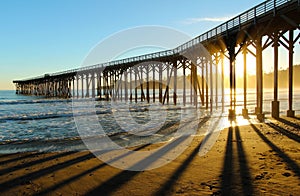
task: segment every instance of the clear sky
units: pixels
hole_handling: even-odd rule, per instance
[[[186,33],[192,37],[199,35],[223,22],[229,18],[234,16],[262,2],[261,0],[232,0],[228,1],[220,0],[208,1],[192,0],[194,1],[154,0],[149,1],[141,0],[107,0],[105,1],[99,0],[1,0],[0,6],[0,89],[15,89],[12,80],[16,79],[21,79],[79,67],[87,54],[97,43],[110,35],[122,30],[143,25],[158,25],[170,27]]]

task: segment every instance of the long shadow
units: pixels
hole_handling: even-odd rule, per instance
[[[76,180],[77,179],[82,177],[105,166],[107,166],[106,162],[101,164],[96,166],[81,173],[71,177],[59,183],[47,188],[36,194],[34,195],[42,195],[49,194],[49,193],[54,191],[61,187],[70,183]],[[130,154],[134,152],[129,152],[117,157],[116,157],[112,160],[109,162],[113,162],[118,160],[119,159],[129,155]],[[135,151],[140,150],[144,148],[145,148],[151,144],[148,144],[144,145],[133,150]]]
[[[203,143],[203,140],[202,142],[197,145],[197,146],[188,157],[177,169],[172,175],[167,182],[162,185],[162,187],[153,195],[167,195],[169,189],[170,190],[174,184],[179,178],[183,173],[189,165],[194,159],[199,152],[200,147]],[[210,117],[206,117],[202,119],[202,120],[198,125],[198,129],[206,122],[210,119]],[[213,127],[214,130],[218,124],[218,123],[222,117],[220,116],[215,123]],[[206,141],[207,141],[210,136],[211,136],[213,132],[212,130],[209,134],[208,136],[207,134]]]
[[[232,173],[233,169],[233,164],[232,166],[233,158],[233,148],[232,143],[233,133],[232,135],[233,130],[232,127],[229,127],[227,141],[226,148],[225,157],[223,165],[222,177],[221,182],[221,194],[224,195],[230,195],[232,194],[231,190],[231,186],[233,179]]]
[[[236,180],[237,182],[236,176],[234,176],[233,168],[234,162],[237,161],[239,163],[234,165],[239,165],[239,169],[241,182],[243,193],[243,195],[253,195],[254,191],[251,178],[251,173],[248,165],[248,161],[245,152],[240,133],[240,129],[237,125],[234,129],[236,140],[237,150],[238,156],[238,160],[234,160],[233,151],[233,127],[229,127],[227,140],[225,156],[224,160],[222,173],[221,178],[221,194],[224,195],[233,195],[237,194],[233,189],[233,185]]]
[[[293,118],[299,120],[300,120],[300,118],[295,116],[291,118]]]
[[[18,153],[9,153],[7,154],[0,154],[0,158],[6,158],[12,156],[18,155]]]
[[[199,151],[199,149],[201,145],[201,142],[192,152],[188,157],[177,169],[172,175],[167,182],[162,185],[162,187],[153,195],[167,195],[169,189],[170,190],[174,184],[179,178],[183,173],[189,165],[194,159],[197,155]]]
[[[300,129],[300,126],[299,125],[289,121],[282,118],[281,118],[277,119],[277,120],[283,123],[298,129]]]
[[[251,177],[251,174],[248,165],[248,163],[244,148],[242,142],[242,140],[240,134],[240,130],[238,126],[236,126],[235,129],[235,134],[237,142],[237,146],[239,163],[240,171],[240,175],[242,182],[242,186],[244,195],[253,195],[254,193]]]
[[[279,148],[274,144],[265,136],[264,136],[258,128],[253,124],[249,121],[250,124],[253,129],[264,142],[275,151],[278,155],[293,171],[298,177],[300,180],[300,169],[299,165],[286,154]]]
[[[135,176],[141,172],[135,171],[130,171],[126,170],[109,179],[105,182],[95,189],[86,194],[89,195],[99,195],[99,193],[106,195],[112,194],[114,192],[125,183],[132,179]],[[190,135],[181,135],[183,136],[177,138],[171,142],[167,144],[162,148],[157,151],[148,157],[132,166],[132,168],[137,168],[141,165],[144,169],[145,168],[156,161],[159,158],[168,152],[182,143],[190,137]],[[208,121],[209,117],[204,117],[198,124],[198,129],[207,121]]]
[[[108,164],[104,163],[103,163],[81,173],[77,175],[73,176],[58,184],[52,186],[42,191],[34,195],[41,195],[48,194],[53,191],[79,178],[103,167]],[[109,162],[112,162],[117,161],[117,160],[126,156],[127,156],[133,152],[129,152],[124,154],[114,158],[114,159]],[[151,144],[146,144],[144,145],[134,149],[135,151],[140,150],[150,145]],[[201,122],[202,124],[208,120],[206,117],[205,119],[201,120],[204,122]],[[138,173],[136,172],[128,172],[131,173]],[[102,151],[105,152],[107,151]],[[125,173],[124,175],[126,175]],[[114,181],[113,179],[112,181]],[[91,194],[93,194],[92,192]],[[200,123],[199,124],[200,126]]]
[[[100,193],[104,195],[110,195],[125,183],[129,181],[135,176],[141,172],[135,171],[131,171],[125,170],[120,173],[107,180],[107,181],[101,184],[100,186],[86,194],[89,195],[99,195]],[[138,167],[140,165],[144,168],[148,166],[160,157],[165,154],[170,150],[174,148],[179,145],[186,140],[189,136],[184,136],[180,137],[168,144],[164,147],[151,155],[145,159],[139,162],[132,166],[132,168]]]
[[[39,152],[35,153],[31,153],[25,154],[23,156],[19,156],[8,160],[1,161],[0,164],[1,165],[6,164],[17,161],[28,158],[28,157],[37,156],[43,154],[43,152]],[[16,153],[12,154],[13,155]]]
[[[21,184],[25,184],[33,180],[45,175],[53,172],[57,170],[65,168],[74,164],[94,158],[96,157],[91,153],[89,153],[89,154],[78,157],[75,158],[52,166],[46,167],[40,170],[26,174],[27,175],[20,176],[0,184],[0,192],[8,190],[12,188],[16,185]]]
[[[70,155],[76,153],[74,152],[65,152],[63,153],[55,154],[55,155],[47,157],[33,161],[26,163],[20,165],[14,166],[13,167],[0,170],[0,173],[3,175],[7,173],[8,173],[24,168],[38,164],[51,160],[62,157]]]
[[[268,126],[281,133],[291,139],[299,143],[300,143],[300,137],[297,135],[283,128],[278,126],[273,123],[270,122],[265,124],[269,125]]]
[[[101,164],[96,166],[83,172],[68,179],[58,184],[56,184],[46,189],[45,189],[38,193],[34,194],[34,196],[49,195],[50,195],[50,192],[52,192],[58,189],[63,186],[68,184],[76,180],[77,179],[86,175],[103,167],[107,165],[104,163]]]

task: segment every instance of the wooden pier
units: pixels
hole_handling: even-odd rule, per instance
[[[293,57],[295,44],[299,44],[300,0],[268,0],[254,7],[209,31],[173,49],[124,59],[52,74],[46,74],[39,77],[22,80],[15,80],[17,94],[53,97],[76,98],[95,98],[103,100],[117,99],[124,101],[136,102],[141,101],[154,102],[158,101],[163,104],[177,104],[179,97],[178,89],[182,90],[182,105],[190,104],[212,110],[213,106],[224,108],[224,60],[229,61],[230,107],[228,116],[234,120],[236,113],[236,66],[244,66],[244,107],[242,111],[243,116],[248,116],[247,103],[247,55],[253,55],[256,59],[256,105],[255,112],[259,120],[264,120],[263,101],[263,51],[270,47],[273,47],[274,65],[274,98],[272,102],[272,117],[279,118],[278,85],[278,47],[284,47],[288,50],[289,83],[287,116],[293,117],[295,113],[292,107],[293,101]],[[243,55],[244,63],[237,65],[236,58],[239,54]]]

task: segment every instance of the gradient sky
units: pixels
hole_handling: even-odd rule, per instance
[[[206,1],[192,0],[194,1],[179,1],[167,0],[163,1],[157,0],[147,1],[139,0],[130,0],[124,1],[108,0],[106,1],[96,0],[3,0],[0,3],[0,70],[0,89],[15,89],[12,80],[16,79],[23,79],[44,74],[80,67],[83,60],[92,48],[100,41],[113,34],[122,30],[143,25],[157,25],[170,27],[176,29],[185,33],[192,37],[199,35],[223,22],[229,18],[235,16],[244,11],[258,4],[263,1],[257,0],[234,0],[226,1],[222,0]]]

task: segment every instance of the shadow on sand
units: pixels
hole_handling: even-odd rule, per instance
[[[243,195],[255,195],[255,191],[248,159],[246,153],[242,127],[236,126],[230,126],[228,132],[222,172],[220,178],[221,185],[219,194],[224,195],[234,195],[243,193]],[[15,186],[20,185],[26,185],[31,181],[52,173],[61,169],[64,169],[75,164],[95,158],[94,154],[80,154],[77,152],[64,152],[44,157],[38,158],[26,163],[1,170],[1,174],[6,174],[12,172],[55,159],[68,158],[66,161],[62,162],[19,176],[0,183],[0,191],[4,192],[11,189]],[[121,187],[142,172],[134,171],[121,171],[104,182],[94,189],[85,194],[90,195],[109,195],[115,193]],[[154,195],[169,195],[176,183],[184,173],[198,154],[202,141],[193,148],[188,156],[178,165],[159,189],[155,190]],[[69,177],[49,187],[45,187],[34,195],[44,195],[53,193],[60,188],[65,186],[95,171],[107,166],[106,162],[90,166],[92,167]],[[257,134],[269,147],[275,151],[278,155],[296,175],[300,180],[300,166],[294,161],[282,150],[263,134],[261,130],[249,121],[251,127]],[[158,151],[159,155],[164,154],[175,147],[186,141],[189,136],[183,136],[174,140]],[[37,156],[41,153],[36,153],[13,158],[1,162],[0,164],[8,163],[19,160],[25,159],[30,156]],[[138,163],[145,165],[157,160],[157,154],[155,153]],[[267,124],[272,128],[283,133],[287,137],[296,141],[291,135],[274,125]],[[142,145],[133,149],[135,151],[141,150],[149,146],[149,144]],[[129,152],[113,159],[112,162],[132,154]],[[199,128],[210,118],[204,118],[198,125]],[[102,150],[101,154],[106,153]]]
[[[281,127],[271,122],[269,122],[265,124],[267,125],[280,133],[295,141],[299,143],[300,143],[300,137],[297,135],[289,131],[288,130]]]
[[[1,170],[1,174],[6,174],[22,169],[56,159],[58,160],[68,158],[63,162],[61,161],[54,165],[47,166],[37,171],[34,171],[11,178],[4,182],[0,183],[0,192],[4,192],[12,189],[16,186],[30,184],[34,180],[52,173],[79,163],[85,161],[95,158],[95,156],[91,153],[80,154],[79,152],[65,152],[56,154],[47,157],[43,156],[41,158],[33,159],[32,161],[7,168]],[[110,194],[118,190],[118,188],[129,181],[140,172],[130,171],[122,171],[98,186],[96,189],[89,191],[88,195]],[[171,189],[173,185],[188,166],[191,161],[193,160],[197,153],[201,144],[199,144],[186,159],[176,170],[172,175],[172,177],[164,184],[160,190],[157,190],[157,194],[165,194]],[[43,189],[36,193],[35,195],[42,195],[54,193],[54,191],[86,175],[107,165],[106,163],[101,163],[90,168],[78,174],[72,176],[58,183]],[[177,138],[158,151],[159,155],[167,153],[169,150],[174,148],[182,143],[190,137],[189,135]],[[0,164],[5,164],[39,155],[43,153],[28,154],[23,156],[2,161]],[[157,160],[157,156],[155,152],[154,154],[137,164],[148,164]],[[205,117],[199,122],[198,127],[199,128],[209,120],[209,117]],[[115,161],[129,155],[130,153],[119,156],[110,161]],[[135,151],[140,150],[148,146],[149,144],[144,145],[134,149]],[[103,150],[101,154],[106,153]]]
[[[131,180],[133,177],[140,173],[139,171],[127,171],[125,170],[109,179],[93,190],[87,193],[87,195],[99,195],[99,193],[106,195],[109,195],[113,193],[124,184]],[[187,167],[196,155],[201,144],[199,144],[199,146],[193,150],[191,154],[180,166],[172,175],[172,177],[163,185],[161,189],[157,191],[158,196],[159,195],[164,195],[172,186]],[[189,135],[185,135],[176,139],[169,143],[164,147],[145,159],[137,163],[133,167],[140,164],[144,166],[148,164],[150,164],[154,162],[162,155],[167,153],[172,149],[184,142],[191,136]],[[206,122],[210,119],[207,117],[201,120],[198,125],[198,129]]]
[[[221,195],[236,195],[240,193],[240,190],[236,190],[236,185],[241,184],[242,186],[242,191],[244,195],[253,195],[254,191],[252,183],[251,174],[248,164],[247,156],[246,156],[240,132],[240,128],[237,126],[233,127],[229,127],[226,148],[225,157],[223,165],[223,170],[221,176]],[[236,173],[239,173],[239,176],[235,176]],[[234,172],[237,168],[239,172]],[[232,138],[235,136],[235,139]],[[232,144],[236,143],[236,145]]]
[[[4,182],[0,184],[0,192],[6,191],[13,188],[15,186],[21,184],[21,185],[28,184],[33,180],[51,173],[60,169],[62,169],[74,164],[78,163],[82,161],[88,160],[95,157],[94,156],[93,154],[86,154],[88,155],[83,155],[66,161],[62,163],[58,163],[58,164],[46,167],[40,170],[29,173],[22,176],[19,176],[10,180]]]
[[[251,126],[253,129],[262,140],[273,150],[278,154],[278,158],[279,156],[289,167],[295,174],[300,180],[300,168],[298,164],[293,160],[282,150],[277,146],[261,132],[261,130],[254,125],[254,124],[249,121]]]

